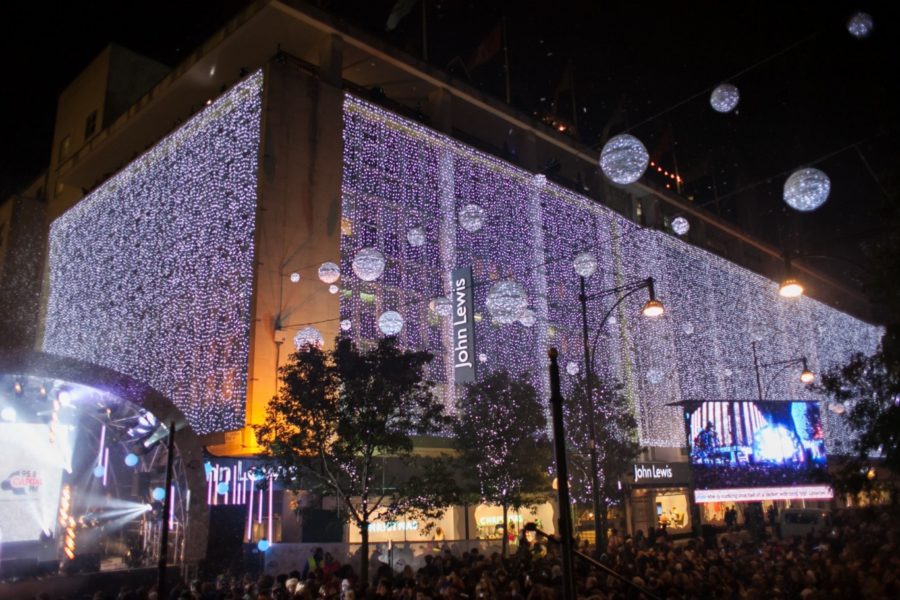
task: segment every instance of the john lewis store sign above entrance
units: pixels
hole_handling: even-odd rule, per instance
[[[453,358],[455,379],[455,383],[467,383],[475,381],[475,362],[476,352],[475,345],[474,308],[471,266],[452,270],[452,312],[453,334]]]
[[[689,463],[672,463],[648,462],[646,463],[635,463],[633,466],[633,480],[635,485],[675,484],[679,485],[688,484],[691,480],[691,473]]]

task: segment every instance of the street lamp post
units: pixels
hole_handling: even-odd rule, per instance
[[[594,516],[595,554],[600,555],[603,536],[601,517],[602,506],[599,482],[599,459],[597,449],[597,438],[595,422],[595,412],[596,408],[593,396],[593,376],[591,350],[588,325],[587,302],[596,298],[620,295],[601,321],[600,329],[606,322],[608,317],[626,298],[643,289],[647,289],[649,297],[642,310],[644,315],[650,317],[662,316],[664,309],[663,305],[655,296],[654,278],[650,277],[623,285],[594,293],[589,296],[586,292],[586,277],[580,274],[580,291],[579,300],[581,305],[585,368],[586,394],[588,405],[589,457],[590,457],[592,505]]]
[[[778,373],[775,374],[764,389],[762,383],[762,373],[766,368],[779,366],[782,367],[779,373],[790,366],[798,365],[802,365],[802,370],[799,378],[802,383],[808,384],[815,380],[815,374],[808,367],[808,362],[806,357],[804,356],[767,363],[759,363],[757,351],[757,342],[753,341],[751,344],[758,395],[760,401],[764,401],[769,386],[773,380],[777,377]]]

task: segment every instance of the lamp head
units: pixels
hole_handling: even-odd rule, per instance
[[[789,298],[795,298],[801,296],[804,292],[804,288],[800,282],[793,278],[788,278],[783,280],[779,289],[779,293],[782,297]]]
[[[652,318],[658,317],[663,315],[665,311],[664,305],[658,299],[650,299],[645,304],[642,310],[644,316]]]
[[[815,379],[815,375],[808,367],[807,361],[805,358],[802,360],[803,368],[800,377],[801,382],[805,384],[811,384]]]

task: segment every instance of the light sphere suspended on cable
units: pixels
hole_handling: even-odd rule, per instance
[[[429,303],[429,309],[435,314],[442,317],[447,317],[451,315],[452,311],[452,303],[446,296],[439,296],[432,299]]]
[[[348,319],[345,319],[340,322],[340,329],[345,332],[350,330],[352,326],[352,322]]]
[[[358,251],[352,262],[352,268],[355,274],[363,281],[373,281],[377,279],[382,275],[385,265],[385,260],[383,255],[377,248],[369,247]]]
[[[468,232],[473,233],[481,229],[484,224],[485,212],[483,208],[476,204],[468,204],[460,210],[458,219],[460,226]]]
[[[690,223],[686,218],[682,216],[678,216],[673,219],[671,223],[672,230],[678,235],[682,236],[688,233],[690,228]]]
[[[487,307],[491,314],[495,323],[502,324],[510,324],[519,319],[528,304],[527,296],[523,287],[517,282],[513,280],[504,280],[494,284],[489,291],[486,302]]]
[[[579,276],[587,278],[593,275],[597,271],[598,263],[596,256],[591,252],[585,251],[576,256],[573,262],[573,267],[575,271]]]
[[[660,370],[656,369],[650,369],[646,374],[646,378],[649,383],[653,385],[657,385],[661,383],[664,378],[664,374]]]
[[[426,243],[426,235],[424,229],[421,227],[415,227],[408,230],[407,235],[407,240],[410,245],[414,247],[419,247]]]
[[[337,285],[333,284],[329,286],[329,293],[333,294],[337,294],[339,292],[339,288]]]
[[[299,351],[312,347],[321,348],[325,342],[320,331],[316,327],[308,326],[299,330],[294,337],[293,341],[296,349]]]
[[[829,177],[823,172],[814,168],[802,168],[791,174],[784,184],[783,198],[788,205],[798,211],[805,212],[813,211],[822,205],[828,198],[831,186]]]
[[[858,39],[863,39],[869,36],[874,26],[874,20],[870,14],[863,12],[857,12],[847,21],[847,29],[849,33]]]
[[[734,110],[737,106],[739,102],[740,96],[738,88],[732,84],[724,83],[716,87],[712,92],[710,98],[710,104],[713,109],[720,113],[728,113]]]
[[[572,376],[577,375],[580,371],[580,366],[577,362],[571,361],[566,364],[566,372]]]
[[[325,262],[318,268],[318,277],[323,283],[332,284],[336,282],[340,277],[340,269],[338,265],[332,262]]]
[[[380,316],[378,322],[379,328],[386,336],[395,336],[401,331],[404,321],[401,315],[398,312],[390,310],[385,312]]]
[[[601,169],[606,177],[615,183],[625,185],[636,182],[646,171],[649,161],[649,154],[640,140],[630,134],[620,134],[608,140],[601,151],[600,162]]]
[[[299,272],[291,272],[289,276],[291,282],[293,283],[297,283],[301,280],[301,276]]]
[[[531,309],[526,308],[521,314],[519,318],[519,323],[524,326],[528,328],[532,327],[536,321],[536,317],[534,311]]]

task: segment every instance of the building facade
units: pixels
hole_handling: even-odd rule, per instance
[[[462,390],[452,313],[455,269],[471,268],[474,297],[473,336],[466,361],[478,376],[499,368],[527,377],[547,396],[547,348],[559,348],[566,395],[584,369],[578,277],[572,261],[587,251],[599,265],[586,282],[588,295],[651,277],[667,313],[655,321],[640,316],[645,297],[636,294],[612,309],[615,297],[590,302],[588,316],[597,374],[620,382],[637,418],[645,461],[686,462],[682,401],[757,398],[752,343],[762,364],[804,356],[813,372],[821,372],[855,352],[875,349],[881,330],[834,307],[852,304],[851,293],[820,277],[810,287],[830,304],[809,297],[779,298],[774,277],[780,254],[666,193],[639,183],[622,189],[603,182],[592,153],[561,136],[312,11],[280,2],[263,2],[248,9],[81,148],[52,163],[42,349],[119,370],[149,384],[170,397],[217,454],[246,457],[258,452],[250,427],[264,419],[266,402],[277,390],[277,368],[298,345],[312,340],[329,346],[337,335],[348,335],[364,346],[385,335],[396,335],[404,346],[430,350],[435,356],[429,372],[448,407]],[[818,400],[791,371],[764,372],[767,399]],[[840,451],[845,436],[838,413],[822,410],[830,451]],[[686,214],[693,227],[684,240],[662,227],[672,214]],[[569,178],[548,178],[536,166],[556,154]],[[488,151],[512,140],[518,151],[504,159]]]

